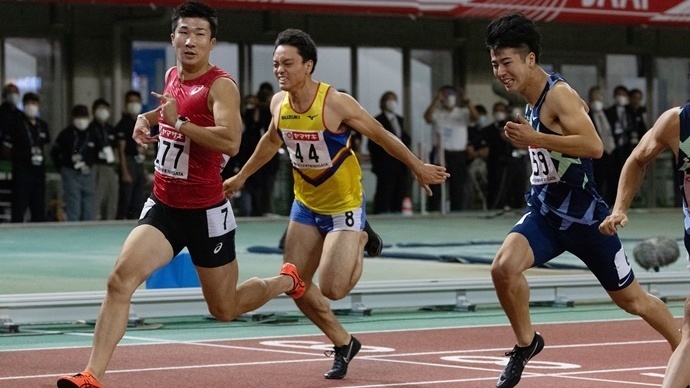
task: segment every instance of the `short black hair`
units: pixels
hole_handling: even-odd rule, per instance
[[[22,99],[22,103],[25,104],[28,102],[34,102],[39,103],[40,101],[39,97],[37,94],[30,92],[28,92],[24,94]]]
[[[385,110],[385,104],[391,97],[395,99],[397,101],[398,99],[396,94],[392,91],[385,91],[380,98],[379,107],[382,111]]]
[[[280,33],[276,39],[274,49],[281,45],[289,45],[295,47],[302,58],[304,63],[310,60],[314,61],[311,71],[313,75],[317,61],[317,51],[316,46],[312,38],[305,32],[298,29],[286,29]]]
[[[134,96],[141,100],[141,93],[138,91],[134,90],[130,90],[125,93],[124,100],[127,101],[130,97]]]
[[[620,92],[626,93],[625,94],[629,95],[630,93],[629,89],[626,86],[622,85],[618,85],[614,88],[613,93],[614,98]]]
[[[12,83],[9,83],[5,85],[2,90],[2,98],[5,99],[6,99],[8,95],[9,95],[11,90],[19,90],[17,86],[16,85]]]
[[[218,30],[218,22],[216,10],[203,2],[197,1],[188,1],[177,6],[173,11],[171,19],[172,25],[172,32],[174,33],[177,27],[179,18],[199,18],[207,20],[209,22],[211,33],[211,39],[215,38]]]
[[[489,50],[494,50],[505,48],[511,48],[518,49],[522,58],[526,57],[532,51],[535,55],[535,62],[539,64],[539,60],[541,49],[541,36],[539,31],[534,22],[521,13],[509,13],[499,18],[492,20],[488,26],[485,35],[486,45]]]
[[[95,111],[100,106],[105,106],[109,108],[110,107],[110,103],[106,101],[106,100],[102,98],[99,98],[95,100],[92,105],[92,111]]]
[[[74,106],[71,111],[71,116],[74,117],[88,117],[89,115],[88,109],[86,105],[79,104]]]

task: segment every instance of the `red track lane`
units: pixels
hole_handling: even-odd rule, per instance
[[[365,346],[351,365],[347,378],[339,381],[323,379],[322,374],[331,367],[332,359],[324,357],[323,350],[328,348],[323,336],[308,336],[194,343],[121,346],[117,348],[104,382],[108,388],[123,387],[260,387],[264,388],[291,387],[307,388],[314,387],[493,387],[505,363],[504,353],[511,348],[514,341],[510,327],[501,326],[366,333],[355,334]],[[671,352],[668,344],[640,319],[626,321],[537,325],[546,342],[545,350],[528,364],[519,387],[559,388],[564,387],[602,388],[615,387],[660,387],[664,369]],[[80,348],[0,352],[0,387],[54,387],[57,375],[77,371],[86,364],[90,349]]]

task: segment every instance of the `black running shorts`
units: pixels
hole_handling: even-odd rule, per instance
[[[231,262],[236,259],[235,242],[235,235],[236,223],[230,203],[227,199],[218,204],[207,209],[176,209],[163,204],[152,196],[147,200],[142,211],[138,224],[144,224],[153,226],[162,232],[171,245],[175,257],[184,247],[188,248],[193,264],[200,267],[211,268],[218,267]]]

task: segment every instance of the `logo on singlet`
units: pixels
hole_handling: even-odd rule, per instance
[[[683,163],[678,170],[679,171],[683,171],[683,172],[689,169],[690,167],[690,160],[688,157],[684,157],[683,159]]]
[[[300,116],[298,115],[282,115],[281,118],[281,120],[299,120],[300,118]]]
[[[200,86],[196,86],[190,93],[192,95],[194,95],[200,92],[204,89],[204,86],[202,85],[198,85]]]
[[[307,117],[311,120],[312,120],[318,116],[320,115],[318,114],[314,115],[307,115]]]

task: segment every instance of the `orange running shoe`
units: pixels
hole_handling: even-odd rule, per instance
[[[300,277],[298,273],[297,269],[295,265],[291,263],[284,263],[281,269],[280,275],[286,275],[291,277],[294,285],[291,291],[285,293],[290,296],[294,299],[298,299],[303,295],[306,290],[306,285],[304,281]]]
[[[57,388],[103,388],[103,386],[91,373],[87,371],[82,372],[75,375],[68,376],[70,375],[60,377],[57,383]]]

